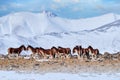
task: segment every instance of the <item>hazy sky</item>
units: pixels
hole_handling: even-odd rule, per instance
[[[115,13],[120,14],[120,0],[0,0],[0,16],[3,16],[7,14],[17,12],[23,11],[38,12],[42,12],[40,11],[46,10],[51,11],[61,17],[70,18],[83,18],[96,16],[108,13]]]

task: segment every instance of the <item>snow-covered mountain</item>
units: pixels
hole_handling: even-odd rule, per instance
[[[120,39],[119,35],[120,29],[120,15],[115,14],[111,13],[96,17],[83,19],[69,19],[61,18],[51,12],[45,11],[41,13],[39,13],[21,12],[9,14],[9,15],[1,17],[0,20],[0,52],[2,53],[6,53],[8,47],[17,47],[24,43],[27,47],[27,45],[30,44],[34,46],[40,46],[45,48],[49,48],[52,46],[58,46],[69,47],[73,48],[76,45],[81,45],[84,47],[88,47],[86,46],[91,45],[95,48],[99,48],[100,50],[100,52],[108,51],[115,52],[120,50]]]
[[[18,35],[23,36],[23,34],[28,34],[27,37],[31,37],[31,35],[38,35],[46,33],[55,32],[65,32],[74,31],[89,30],[100,27],[100,26],[105,25],[114,21],[115,21],[115,16],[116,16],[116,19],[120,19],[120,16],[118,15],[114,15],[113,13],[112,13],[105,15],[97,17],[84,19],[79,19],[75,20],[74,18],[74,20],[61,18],[56,16],[56,15],[50,12],[45,11],[41,13],[19,12],[20,13],[13,13],[9,15],[2,17],[0,19],[1,34],[14,34]],[[24,35],[25,37],[27,36],[25,35]],[[23,31],[22,33],[20,32]],[[24,32],[23,30],[24,28]]]

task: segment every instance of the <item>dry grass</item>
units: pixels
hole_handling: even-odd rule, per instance
[[[37,61],[33,59],[9,59],[8,58],[0,60],[0,70],[7,70],[22,71],[33,71],[42,73],[45,72],[67,72],[65,73],[69,72],[71,73],[86,72],[113,72],[111,73],[116,72],[120,72],[120,60],[112,60],[96,61],[89,61],[74,59],[56,59],[48,61],[42,61],[44,62]]]

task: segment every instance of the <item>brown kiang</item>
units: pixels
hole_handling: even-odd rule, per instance
[[[69,48],[65,48],[58,46],[58,51],[61,56],[68,57],[69,55],[70,53],[71,55],[71,49]]]
[[[97,58],[99,54],[99,50],[98,49],[94,49],[90,46],[88,46],[89,55],[93,56],[92,57],[93,59],[93,57]]]
[[[37,54],[44,58],[48,57],[51,58],[49,57],[54,58],[60,58],[64,56],[65,58],[69,56],[71,53],[71,49],[69,48],[65,48],[60,46],[59,45],[57,49],[54,45],[53,47],[49,49],[45,49],[41,47],[35,47],[35,48],[30,45],[27,46],[27,48],[23,45],[22,45],[18,48],[8,48],[8,54],[16,54],[21,55],[19,54],[23,51],[21,50],[28,50],[26,51],[30,50],[32,53],[33,54]],[[88,48],[82,48],[82,46],[78,46],[78,45],[73,48],[73,53],[77,53],[78,55],[78,57],[83,57],[83,59],[86,55],[87,59],[90,59],[92,57],[93,59],[93,57],[97,58],[99,54],[99,50],[97,49],[93,49],[92,46],[88,46]]]
[[[78,46],[78,45],[73,48],[73,53],[77,53],[78,55],[78,57],[83,57],[83,59],[86,55],[87,59],[90,59],[90,57],[95,58],[93,57],[97,58],[99,54],[99,50],[97,49],[93,49],[92,46],[88,46],[88,48],[82,48],[82,46]]]
[[[11,48],[13,47],[8,48],[8,54],[16,54],[21,55],[19,54],[23,51],[21,50],[26,50],[26,49],[24,45],[19,46],[21,47],[15,48]]]

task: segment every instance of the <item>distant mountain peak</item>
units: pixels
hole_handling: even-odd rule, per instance
[[[50,11],[45,10],[41,12],[49,17],[54,17],[58,16],[54,13]]]

